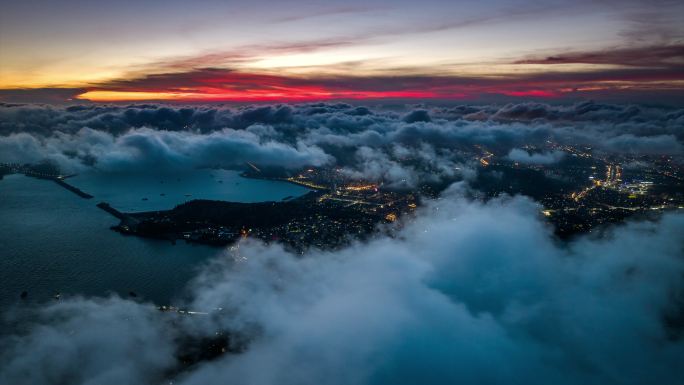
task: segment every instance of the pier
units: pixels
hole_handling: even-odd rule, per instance
[[[91,199],[94,197],[76,187],[71,185],[64,181],[67,178],[75,176],[77,174],[65,175],[59,174],[57,169],[42,169],[39,167],[26,164],[10,163],[0,163],[0,169],[6,174],[18,173],[23,175],[40,179],[51,180],[82,198],[87,199]]]
[[[128,214],[119,211],[106,202],[99,202],[96,206],[120,220],[120,222],[117,226],[113,226],[112,229],[121,233],[127,234],[131,233],[135,233],[140,222],[138,219]]]
[[[122,220],[127,217],[126,216],[125,214],[112,207],[112,206],[105,202],[101,202],[96,205],[96,206],[101,209],[107,212],[117,218],[121,220]]]
[[[52,178],[57,184],[61,186],[74,193],[82,198],[87,199],[91,199],[94,197],[93,196],[81,190],[80,189],[69,184],[64,181],[63,178],[58,177],[56,178]]]

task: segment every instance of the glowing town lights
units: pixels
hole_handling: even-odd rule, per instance
[[[345,190],[352,191],[361,191],[376,190],[377,186],[373,184],[368,184],[370,185],[353,185],[345,187]]]

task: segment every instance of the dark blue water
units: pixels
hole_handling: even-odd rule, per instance
[[[67,182],[94,196],[99,201],[106,201],[119,210],[127,212],[165,210],[185,201],[195,199],[204,199],[243,202],[256,202],[281,199],[288,196],[300,196],[309,191],[300,186],[289,183],[243,178],[236,171],[200,169],[178,175],[178,173],[152,176],[145,174],[124,174],[84,173],[68,179]]]
[[[115,218],[95,206],[97,202],[111,198],[117,208],[142,210],[173,207],[177,203],[169,199],[159,202],[150,200],[140,203],[135,197],[145,194],[145,184],[125,183],[125,179],[116,179],[120,193],[128,191],[129,198],[102,195],[103,188],[91,188],[99,176],[82,179],[83,183],[75,184],[97,197],[88,200],[82,198],[51,181],[35,179],[21,175],[9,175],[0,180],[0,308],[19,301],[20,292],[29,291],[29,300],[42,302],[51,299],[55,292],[61,292],[63,297],[79,294],[100,296],[115,292],[125,296],[132,290],[142,298],[159,303],[167,303],[180,293],[199,267],[209,259],[223,253],[222,249],[179,242],[175,246],[168,242],[121,235],[108,228],[118,223]],[[231,188],[244,190],[222,196],[233,198],[245,193],[254,199],[279,200],[288,195],[307,191],[281,182],[260,181],[256,185],[260,191],[251,190],[255,185],[248,180],[242,178],[240,185],[231,184]],[[186,191],[201,197],[204,185],[192,177],[187,177],[187,181],[195,180],[179,189],[170,188],[165,191]],[[208,176],[203,180],[212,182]]]

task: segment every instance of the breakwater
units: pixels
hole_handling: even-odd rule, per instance
[[[126,217],[123,213],[112,207],[112,206],[105,202],[101,202],[96,205],[96,206],[101,209],[107,212],[117,218],[121,220],[122,220]]]
[[[59,185],[85,199],[91,199],[94,197],[93,196],[83,191],[78,188],[71,185],[65,182],[63,179],[59,178],[54,178],[53,180]]]

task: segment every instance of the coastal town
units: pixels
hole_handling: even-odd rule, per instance
[[[241,238],[252,237],[267,242],[279,242],[298,252],[314,247],[323,249],[340,247],[355,239],[366,239],[378,231],[391,232],[393,222],[400,222],[427,199],[436,199],[444,188],[456,180],[434,184],[426,183],[411,189],[398,189],[384,184],[382,180],[360,180],[351,177],[340,168],[307,167],[295,172],[284,170],[265,170],[248,161],[242,172],[242,177],[275,180],[306,187],[309,193],[296,197],[289,196],[280,201],[247,203],[212,200],[190,200],[168,210],[130,213],[122,212],[106,202],[99,202],[97,206],[121,220],[113,229],[123,234],[167,240],[173,242],[181,241],[221,246],[229,245]],[[542,204],[540,216],[553,225],[556,235],[565,238],[593,231],[608,223],[617,223],[633,216],[650,218],[663,211],[684,209],[684,173],[678,160],[670,156],[637,156],[596,153],[589,147],[561,145],[549,142],[545,148],[526,146],[528,152],[555,151],[563,155],[561,161],[551,164],[530,164],[513,161],[506,156],[480,146],[475,147],[470,155],[477,168],[477,177],[469,183],[482,199],[490,199],[504,194],[529,196]],[[0,174],[21,173],[29,176],[53,181],[84,199],[91,199],[92,195],[68,183],[69,175],[62,175],[54,164],[45,163],[33,165],[0,164]]]

